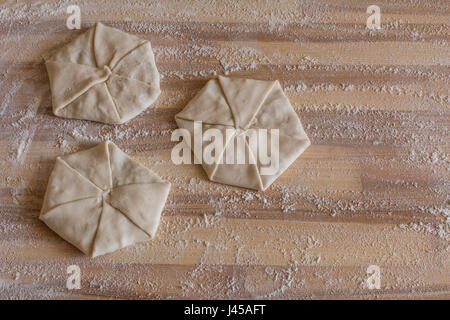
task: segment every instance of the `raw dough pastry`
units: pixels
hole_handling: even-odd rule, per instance
[[[89,149],[57,158],[55,166],[50,177],[40,217],[52,230],[86,254],[92,257],[108,253],[132,244],[153,238],[157,230],[160,220],[160,216],[169,192],[170,184],[164,181],[149,169],[132,159],[113,143],[108,141]]]
[[[247,142],[241,144],[242,148],[237,147],[239,138],[249,129],[279,129],[279,164],[278,169],[274,174],[262,175],[260,170],[263,166],[259,160],[255,160],[256,163],[236,164],[216,163],[208,164],[202,161],[203,166],[210,180],[217,182],[253,189],[264,190],[269,187],[310,144],[309,140],[298,117],[284,93],[278,81],[266,81],[218,76],[220,78],[211,80],[201,90],[175,118],[179,127],[187,129],[193,138],[194,121],[202,121],[202,128],[203,132],[210,128],[214,128],[223,132],[227,129],[233,129],[235,134],[227,140],[223,141],[223,150],[218,152],[223,155],[233,141],[235,154],[244,153],[255,155],[258,150],[251,150]],[[192,149],[192,140],[187,142]],[[207,144],[203,143],[203,150]]]
[[[91,120],[113,124],[123,123],[133,118],[150,106],[160,94],[159,74],[157,70],[150,42],[97,22],[96,25],[57,51],[45,61],[49,77],[54,114],[61,117]]]

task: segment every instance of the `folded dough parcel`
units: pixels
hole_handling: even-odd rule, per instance
[[[93,257],[114,251],[132,244],[153,238],[159,225],[161,213],[164,207],[170,188],[170,183],[164,181],[150,170],[131,158],[117,147],[114,143],[107,141],[89,149],[57,158],[56,163],[49,180],[40,217],[52,230],[86,254]]]
[[[114,124],[121,124],[133,118],[153,104],[160,93],[160,78],[156,65],[150,42],[97,22],[96,25],[51,55],[46,61],[46,66],[49,76],[53,109],[54,114],[60,117],[82,119]]]
[[[179,127],[188,131],[191,137],[199,136],[194,132],[195,124],[201,123],[203,133],[212,128],[223,132],[222,136],[226,137],[223,142],[223,149],[216,152],[221,156],[234,152],[234,158],[245,158],[245,154],[250,154],[254,161],[245,164],[239,163],[231,164],[227,161],[217,161],[213,163],[199,160],[211,181],[259,190],[265,190],[272,184],[274,180],[284,172],[296,158],[300,156],[310,144],[309,140],[298,117],[284,93],[278,81],[265,81],[249,79],[221,77],[209,81],[202,89],[175,118]],[[271,174],[261,174],[265,165],[256,157],[259,153],[255,148],[254,144],[240,141],[246,131],[253,130],[268,130],[277,129],[279,141],[278,155],[279,163],[277,170]],[[204,143],[200,152],[194,152],[195,156],[203,157],[208,144]],[[195,145],[195,141],[188,139],[187,143],[192,150]],[[267,146],[256,145],[257,148],[267,148]],[[226,132],[231,130],[234,134],[230,136]],[[204,135],[200,138],[205,140]]]

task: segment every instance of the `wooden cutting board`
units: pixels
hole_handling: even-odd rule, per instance
[[[225,298],[274,298],[279,299],[322,298],[450,298],[449,223],[449,62],[449,1],[417,1],[412,4],[389,1],[376,1],[381,10],[381,30],[371,30],[366,27],[368,1],[232,1],[193,1],[93,1],[80,6],[82,30],[69,30],[66,25],[68,1],[7,1],[0,5],[0,153],[0,298]],[[210,183],[200,165],[174,165],[171,161],[171,131],[176,128],[174,117],[208,80],[220,74],[280,81],[313,144],[265,193]],[[56,156],[92,146],[107,138],[172,183],[172,187],[156,239],[91,260],[60,238],[37,219],[48,179]],[[48,78],[40,56],[69,41],[98,21],[151,41],[161,76],[162,94],[151,108],[125,125],[113,126],[91,122],[57,118],[52,114]],[[67,267],[78,265],[81,272],[81,289],[67,290]],[[379,266],[380,289],[368,288],[369,265]]]

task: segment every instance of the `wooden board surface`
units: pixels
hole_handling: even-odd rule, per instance
[[[450,10],[448,1],[376,1],[381,10],[381,30],[372,31],[366,28],[366,9],[373,1],[241,1],[4,1],[0,6],[0,299],[101,298],[284,298],[289,299],[312,298],[450,298],[449,223],[449,92],[450,60],[449,33]],[[279,79],[313,144],[266,192],[257,192],[211,183],[200,165],[174,165],[170,159],[172,130],[176,128],[174,117],[208,80],[222,74],[270,80]],[[131,155],[171,182],[172,187],[156,239],[94,259],[89,259],[59,237],[37,219],[48,179],[56,156],[92,146],[109,138]],[[75,38],[82,30],[68,30],[66,8],[72,4],[80,5],[83,31],[98,21],[151,40],[162,79],[162,94],[151,108],[125,125],[117,126],[58,118],[52,115],[48,78],[40,56]],[[74,263],[81,268],[81,290],[68,290],[66,268]],[[380,266],[382,288],[370,290],[366,284],[368,265]]]

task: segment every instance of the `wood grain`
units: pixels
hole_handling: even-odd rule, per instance
[[[75,299],[96,298],[177,299],[182,298],[341,299],[450,298],[449,219],[449,145],[450,9],[448,1],[424,1],[406,2],[380,1],[382,29],[373,31],[366,29],[368,1],[240,1],[92,1],[80,4],[83,30],[100,21],[151,41],[162,78],[162,94],[151,108],[125,125],[111,126],[93,122],[63,119],[53,116],[47,75],[41,57],[83,31],[66,28],[66,9],[73,1],[5,1],[0,6],[0,154],[0,299]],[[264,193],[211,183],[200,165],[174,165],[170,159],[172,130],[176,128],[174,117],[207,81],[219,74],[280,81],[312,141],[311,147]],[[37,219],[48,179],[56,156],[92,146],[105,139],[111,139],[123,149],[173,184],[156,239],[90,260],[60,238]],[[66,267],[79,264],[82,274],[82,289],[66,290]],[[381,270],[381,289],[368,290],[366,268],[377,264]]]

